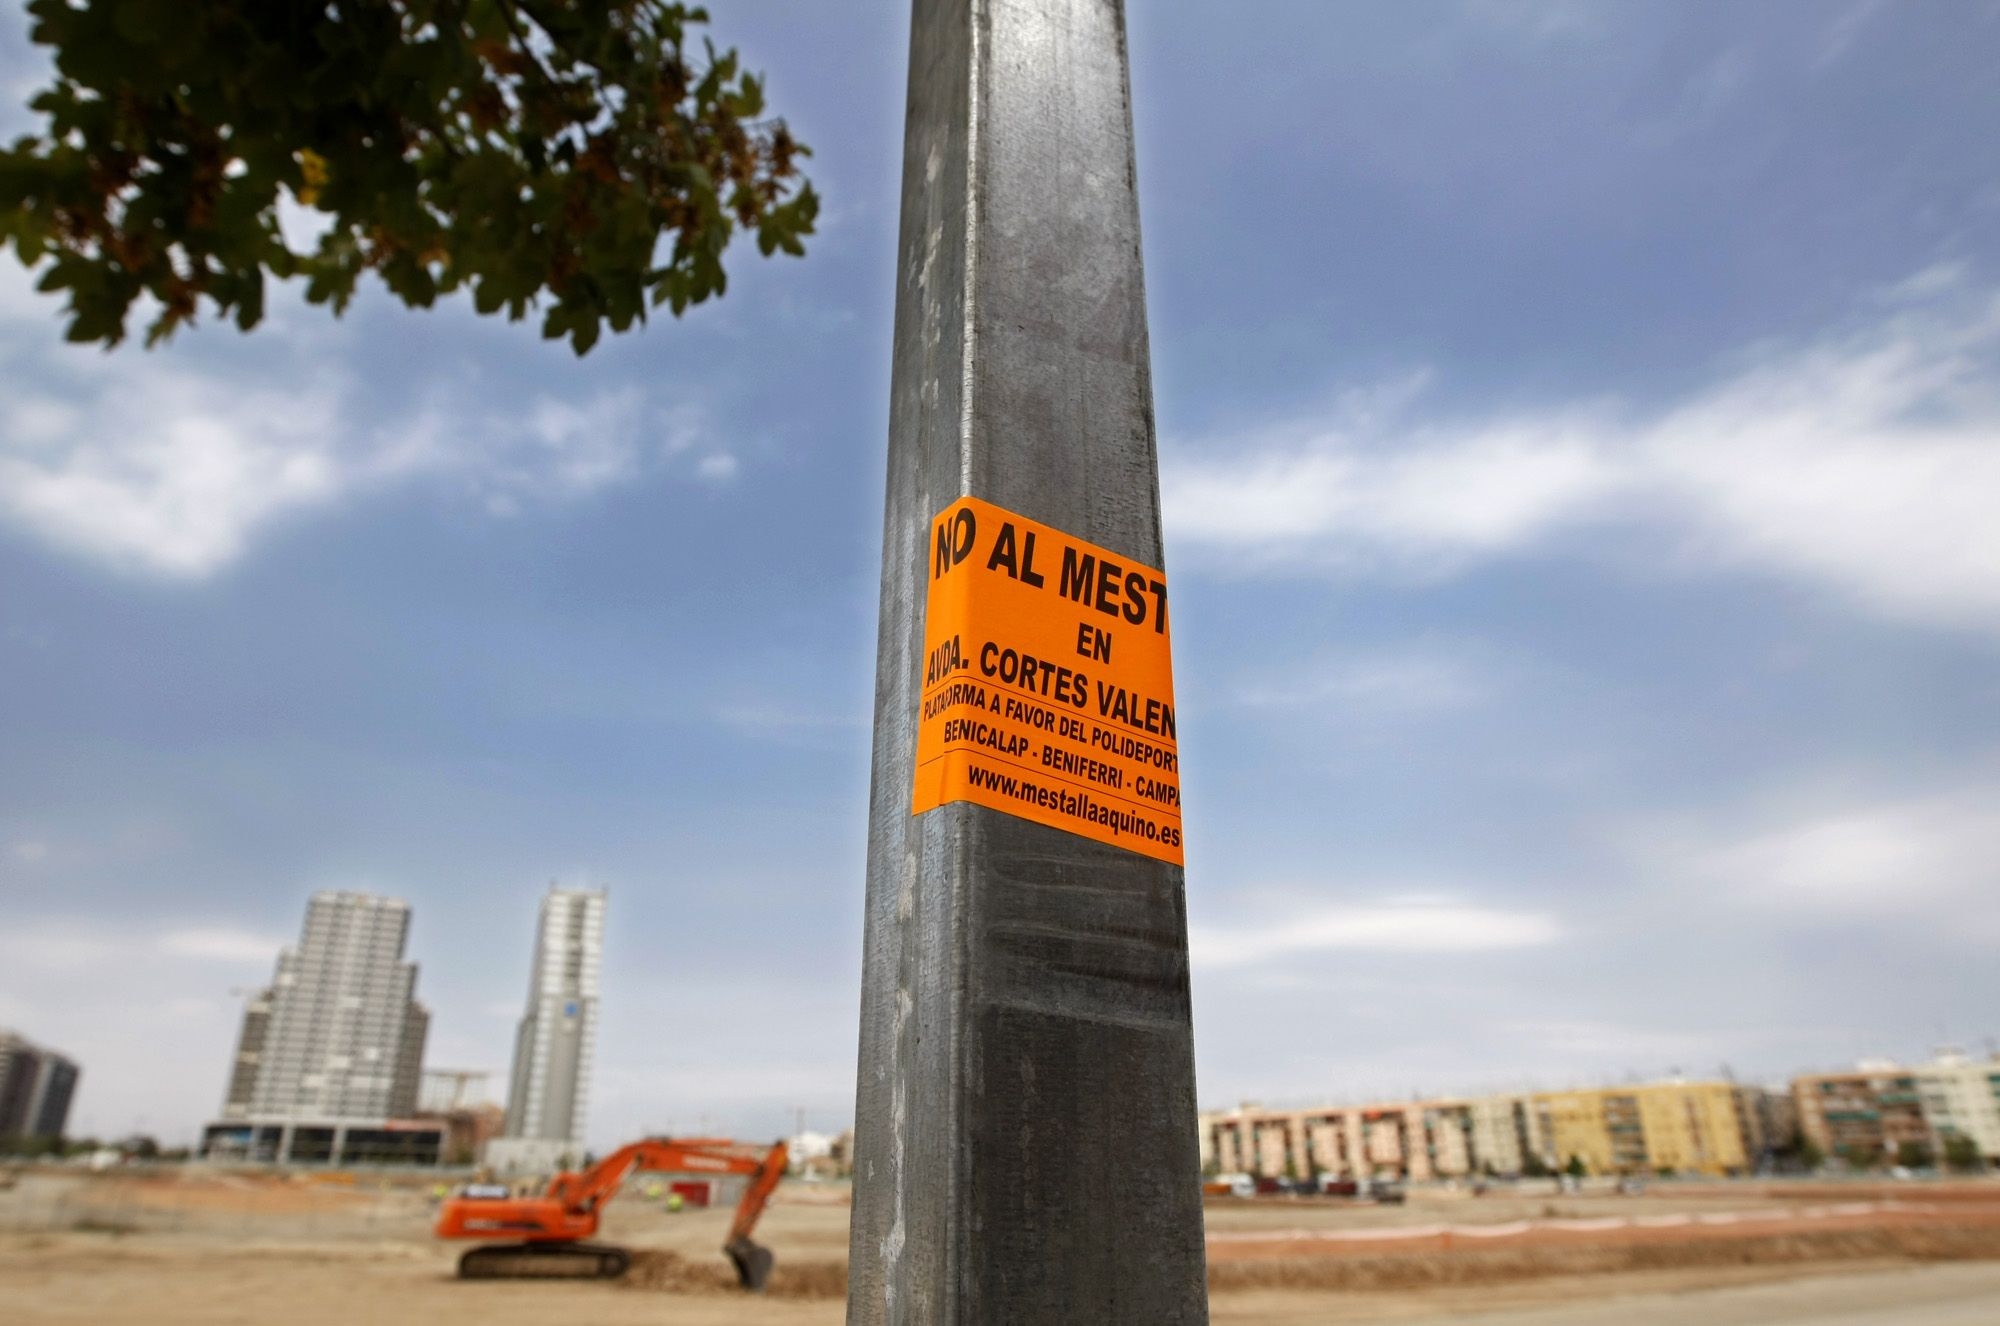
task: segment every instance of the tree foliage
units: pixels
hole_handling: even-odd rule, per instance
[[[0,1156],[31,1158],[46,1156],[59,1156],[64,1148],[62,1139],[54,1136],[9,1134],[0,1136]]]
[[[1945,1137],[1943,1145],[1943,1157],[1948,1167],[1958,1171],[1972,1171],[1984,1168],[1984,1158],[1975,1139],[1964,1134],[1954,1132]]]
[[[797,165],[808,150],[766,113],[763,80],[742,69],[737,54],[694,39],[704,10],[648,0],[30,0],[34,41],[53,49],[57,78],[30,103],[46,124],[0,153],[0,236],[30,268],[46,262],[39,288],[67,293],[70,340],[117,345],[142,294],[157,302],[149,346],[193,320],[203,299],[246,331],[262,318],[267,277],[305,279],[308,300],[343,311],[367,271],[411,307],[467,287],[479,313],[542,311],[542,333],[586,353],[605,325],[622,332],[662,304],[676,314],[725,290],[724,251],[736,230],[754,231],[760,252],[802,254],[819,202]],[[316,214],[324,230],[313,247],[292,248],[278,222],[286,197]]]

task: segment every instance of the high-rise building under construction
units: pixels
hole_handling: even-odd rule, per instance
[[[403,960],[411,918],[407,901],[365,893],[329,890],[311,896],[299,943],[280,951],[271,985],[249,999],[227,1083],[221,1122],[207,1130],[204,1150],[265,1160],[330,1162],[365,1159],[423,1159],[424,1140],[411,1129],[386,1126],[415,1113],[429,1014],[415,998],[417,965]]]
[[[410,905],[402,900],[355,892],[320,892],[311,898],[299,945],[282,952],[278,960],[267,1029],[248,1107],[252,1115],[379,1118],[406,1116],[414,1111],[429,1013],[414,999],[418,966],[402,961],[410,922]]]
[[[517,1170],[547,1169],[579,1160],[583,1154],[589,1082],[597,1024],[606,895],[603,890],[551,887],[541,903],[526,1010],[518,1029],[511,1075],[504,1136],[488,1146],[487,1160],[497,1168]]]

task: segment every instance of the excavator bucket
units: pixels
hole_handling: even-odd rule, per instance
[[[724,1250],[734,1266],[742,1288],[752,1292],[760,1292],[766,1287],[772,1272],[775,1258],[771,1251],[744,1237],[726,1244]]]

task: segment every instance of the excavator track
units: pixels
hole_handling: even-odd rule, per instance
[[[523,1244],[485,1246],[468,1250],[460,1259],[458,1273],[460,1279],[615,1279],[627,1273],[631,1259],[625,1250],[610,1246],[564,1242],[532,1242]]]

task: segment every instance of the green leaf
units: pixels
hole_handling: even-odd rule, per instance
[[[135,45],[148,46],[161,42],[172,31],[181,8],[174,0],[117,0],[114,9],[114,27],[118,35]]]
[[[245,289],[238,301],[235,320],[239,329],[246,332],[252,329],[262,318],[264,309],[264,284],[261,273],[253,273],[245,284]]]
[[[645,323],[649,304],[676,312],[727,291],[726,249],[738,229],[755,231],[761,254],[800,253],[818,203],[794,164],[809,154],[778,121],[763,122],[767,83],[701,35],[702,9],[652,0],[560,5],[543,0],[349,0],[293,6],[191,5],[169,0],[27,0],[32,40],[52,52],[55,73],[30,101],[37,127],[0,155],[0,236],[46,292],[66,295],[67,336],[110,346],[121,342],[131,306],[142,294],[161,309],[146,336],[154,344],[210,311],[246,330],[263,320],[268,281],[304,278],[307,301],[342,312],[368,274],[403,304],[423,308],[469,284],[476,312],[518,320],[544,309],[542,332],[586,354],[603,335]],[[278,226],[278,206],[287,198],[306,198],[329,228],[312,253],[293,252]],[[690,39],[705,53],[689,68]]]

